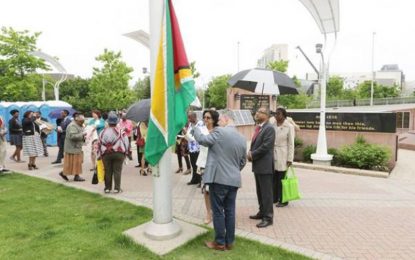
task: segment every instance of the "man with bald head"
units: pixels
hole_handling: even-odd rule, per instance
[[[250,150],[247,156],[248,160],[252,162],[252,170],[254,173],[256,185],[256,189],[259,206],[259,210],[257,214],[250,216],[251,219],[257,219],[262,221],[256,225],[259,228],[263,228],[273,224],[273,189],[272,185],[273,181],[274,163],[274,158],[273,154],[274,150],[275,132],[274,127],[269,122],[270,112],[267,108],[261,107],[256,111],[255,118],[257,124],[252,138]]]

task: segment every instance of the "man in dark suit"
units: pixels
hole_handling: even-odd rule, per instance
[[[273,126],[268,122],[270,115],[269,109],[261,107],[257,111],[255,115],[255,119],[257,123],[253,137],[251,142],[251,146],[247,156],[248,160],[252,162],[252,170],[254,173],[256,185],[256,189],[259,206],[259,212],[255,215],[250,216],[251,219],[261,219],[262,221],[256,225],[259,229],[273,224],[273,189],[272,185],[273,181],[274,161],[273,151],[275,138],[275,131]]]
[[[69,111],[65,109],[61,111],[61,120],[59,125],[58,126],[58,134],[60,135],[58,143],[59,149],[58,155],[56,160],[51,163],[53,164],[59,164],[61,163],[64,156],[64,144],[66,136],[66,130],[67,126],[71,123],[71,119],[69,115]]]

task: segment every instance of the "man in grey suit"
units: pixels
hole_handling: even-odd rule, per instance
[[[221,250],[231,250],[235,239],[235,206],[237,191],[241,184],[241,176],[240,172],[246,163],[246,140],[236,129],[233,125],[232,111],[225,111],[219,118],[219,127],[214,128],[212,132],[208,135],[203,135],[199,129],[195,128],[194,133],[194,137],[200,144],[209,148],[207,160],[203,177],[203,182],[209,186],[209,191],[213,216],[213,221],[215,232],[215,241],[205,241],[206,246],[212,249]],[[218,113],[215,110],[210,113]],[[211,118],[216,118],[213,114]]]
[[[256,185],[256,189],[259,206],[259,212],[255,215],[250,216],[251,219],[261,219],[262,221],[256,225],[259,228],[263,228],[273,224],[273,189],[272,185],[273,181],[274,163],[274,158],[273,153],[274,149],[275,133],[274,127],[268,122],[270,115],[269,109],[261,107],[257,111],[255,115],[255,120],[258,122],[251,142],[251,146],[247,156],[248,160],[252,162],[252,170],[254,173]]]

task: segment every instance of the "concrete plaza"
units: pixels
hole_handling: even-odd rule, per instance
[[[249,215],[257,213],[258,208],[254,179],[249,163],[242,172],[243,186],[238,192],[237,201],[237,232],[240,236],[277,246],[315,258],[322,259],[413,259],[415,255],[415,170],[411,161],[415,158],[415,152],[401,149],[397,166],[389,178],[380,178],[340,174],[306,169],[296,168],[296,173],[299,179],[303,199],[291,203],[286,208],[275,208],[273,226],[263,229],[256,228],[257,221],[249,219]],[[103,184],[91,185],[92,174],[89,170],[90,164],[88,147],[85,147],[84,177],[86,181],[82,183],[64,181],[57,175],[63,165],[51,165],[57,154],[57,147],[49,147],[50,157],[41,157],[37,159],[38,171],[28,171],[26,163],[16,163],[8,159],[6,167],[15,171],[101,194],[113,198],[128,201],[134,204],[152,208],[152,176],[139,176],[138,169],[134,168],[136,158],[124,166],[122,178],[122,194],[103,194]],[[190,179],[190,175],[173,174],[173,206],[175,218],[202,225],[205,213],[204,201],[200,189],[186,184]],[[177,157],[173,153],[172,171],[177,169]],[[14,147],[8,147],[8,156],[12,153]]]

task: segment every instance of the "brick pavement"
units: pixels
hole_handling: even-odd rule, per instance
[[[238,191],[237,204],[237,231],[238,235],[280,247],[319,259],[413,259],[415,255],[415,172],[409,168],[410,162],[415,155],[413,151],[400,150],[400,160],[395,171],[388,179],[338,174],[296,168],[303,198],[284,208],[275,208],[274,226],[263,229],[255,228],[256,221],[250,220],[248,216],[257,212],[257,202],[254,182],[249,163],[242,173],[243,187]],[[114,198],[128,201],[137,205],[152,206],[152,176],[139,176],[134,160],[124,167],[122,179],[123,193],[116,195],[107,195],[103,194],[103,184],[90,185],[92,175],[89,171],[88,151],[85,151],[84,176],[88,180],[84,183],[64,182],[57,174],[62,167],[50,164],[55,158],[58,148],[49,148],[51,157],[37,159],[40,170],[27,172],[27,164],[18,164],[11,161],[7,161],[8,168],[30,175],[86,190]],[[190,175],[173,174],[173,207],[175,217],[197,224],[202,224],[205,211],[203,199],[200,189],[185,184],[190,180]],[[173,156],[172,170],[177,167],[176,157]],[[9,147],[9,155],[13,148]]]

